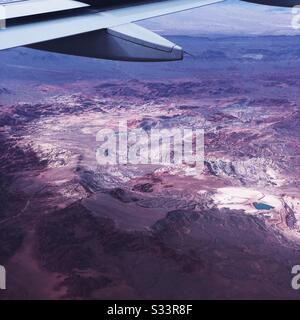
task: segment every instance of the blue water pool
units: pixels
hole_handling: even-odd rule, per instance
[[[259,210],[269,210],[274,209],[274,207],[267,204],[263,203],[254,202],[253,204],[256,209]]]

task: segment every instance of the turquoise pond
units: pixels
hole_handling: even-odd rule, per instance
[[[259,210],[270,210],[275,208],[269,205],[264,203],[260,203],[254,202],[253,204],[256,209]]]

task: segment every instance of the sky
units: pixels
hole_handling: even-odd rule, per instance
[[[236,0],[231,0],[221,3],[212,5],[184,12],[145,21],[140,24],[162,34],[177,35],[187,34],[190,35],[206,35],[210,34],[223,35],[300,35],[300,28],[297,30],[293,29],[291,23],[293,17],[295,17],[291,8],[279,8],[247,3]],[[300,8],[298,14],[300,18]]]

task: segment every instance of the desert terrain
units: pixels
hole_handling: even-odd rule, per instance
[[[0,53],[0,190],[0,263],[6,267],[8,276],[8,290],[0,292],[0,299],[275,299],[299,299],[300,294],[291,288],[291,267],[300,263],[300,58],[300,37],[260,37],[176,37],[174,41],[185,46],[191,54],[182,62],[150,65],[101,61],[46,53],[23,48]],[[96,158],[97,143],[96,136],[101,129],[117,129],[120,120],[128,122],[130,128],[159,129],[193,127],[205,129],[204,171],[192,175],[193,169],[190,165],[99,165]]]

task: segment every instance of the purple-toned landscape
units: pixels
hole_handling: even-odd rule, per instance
[[[181,45],[191,54],[182,62],[152,64],[111,62],[52,54],[23,48],[0,53],[0,258],[0,263],[7,268],[7,291],[0,291],[0,299],[281,299],[299,299],[300,293],[291,287],[291,268],[300,263],[300,48],[300,35],[211,35],[168,36],[171,40]],[[205,169],[202,174],[190,175],[192,167],[185,165],[168,167],[148,165],[101,166],[96,162],[97,132],[105,128],[117,128],[119,120],[127,120],[131,128],[202,127],[205,131]]]

